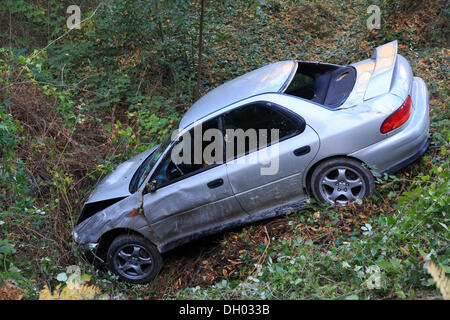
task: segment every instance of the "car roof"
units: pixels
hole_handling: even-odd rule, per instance
[[[180,121],[179,128],[181,129],[185,128],[192,123],[210,114],[231,104],[249,97],[265,93],[276,92],[282,91],[289,83],[295,73],[298,63],[294,60],[287,60],[270,64],[238,77],[223,84],[204,95],[191,106]]]

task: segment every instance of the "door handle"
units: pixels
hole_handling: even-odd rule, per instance
[[[224,180],[220,178],[215,180],[214,180],[208,183],[207,182],[207,186],[211,189],[216,188],[222,185],[223,185]]]
[[[297,156],[301,156],[306,154],[310,152],[311,150],[310,146],[304,146],[302,147],[297,149],[293,151],[294,155]]]

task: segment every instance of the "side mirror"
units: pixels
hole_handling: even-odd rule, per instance
[[[156,191],[157,187],[157,180],[154,180],[147,182],[146,187],[146,191],[147,189],[149,193],[152,193]]]

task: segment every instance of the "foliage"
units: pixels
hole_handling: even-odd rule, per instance
[[[58,35],[64,31],[65,21],[65,9],[73,2],[69,1],[51,0],[46,1],[40,0],[36,1],[16,0],[5,0],[0,3],[0,11],[9,14],[0,14],[0,21],[0,45],[5,46],[11,44],[15,47],[20,47],[38,45],[42,44]]]
[[[23,299],[25,295],[23,290],[19,287],[18,288],[17,284],[12,281],[8,280],[4,284],[0,284],[0,300],[19,300]]]
[[[432,144],[424,159],[391,176],[376,175],[377,189],[373,197],[350,208],[326,207],[311,203],[303,210],[214,238],[201,253],[195,245],[191,253],[174,253],[153,285],[129,286],[110,274],[86,265],[75,248],[70,234],[82,203],[94,184],[122,161],[160,142],[162,137],[176,127],[181,115],[192,103],[197,69],[199,1],[164,1],[108,0],[82,27],[65,35],[68,1],[7,1],[0,2],[0,278],[8,283],[6,291],[23,290],[26,298],[42,297],[49,298],[101,298],[99,289],[113,298],[163,297],[168,298],[380,298],[433,296],[439,294],[424,268],[424,259],[431,259],[449,273],[448,146],[450,139],[448,116],[448,9],[444,1],[377,0],[325,1],[296,0],[208,1],[205,12],[204,39],[204,75],[201,80],[202,94],[230,79],[268,63],[286,59],[296,59],[346,64],[367,58],[376,46],[395,39],[399,40],[399,50],[411,64],[415,75],[423,77],[430,91]],[[382,12],[382,29],[369,32],[366,28],[367,6],[378,4]],[[81,273],[92,275],[91,286],[81,280],[67,283],[70,276],[65,267],[76,264],[84,265],[76,279],[82,279]],[[101,1],[79,0],[83,18],[89,17]]]
[[[101,290],[98,286],[86,284],[90,281],[90,276],[86,274],[82,275],[78,266],[69,266],[66,271],[71,274],[68,278],[65,272],[58,275],[58,280],[66,284],[59,283],[52,293],[46,283],[39,294],[39,300],[84,300],[103,299],[107,296],[100,296]]]
[[[3,283],[4,279],[12,279],[17,280],[22,279],[19,270],[14,266],[13,255],[15,251],[14,247],[5,240],[0,240],[0,285],[4,284]]]

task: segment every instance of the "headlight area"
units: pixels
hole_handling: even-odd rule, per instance
[[[78,232],[74,230],[71,234],[74,241],[78,250],[81,254],[84,259],[91,263],[94,263],[99,261],[104,264],[103,258],[102,260],[96,253],[99,243],[95,242],[81,243],[81,238]]]
[[[79,242],[79,238],[80,238],[77,232],[73,231],[72,232],[71,234],[74,240],[74,242],[78,243]]]
[[[96,264],[97,263],[103,263],[105,262],[102,258],[97,255],[98,243],[83,243],[85,244],[80,244],[78,245],[78,249],[84,259],[90,263]]]

